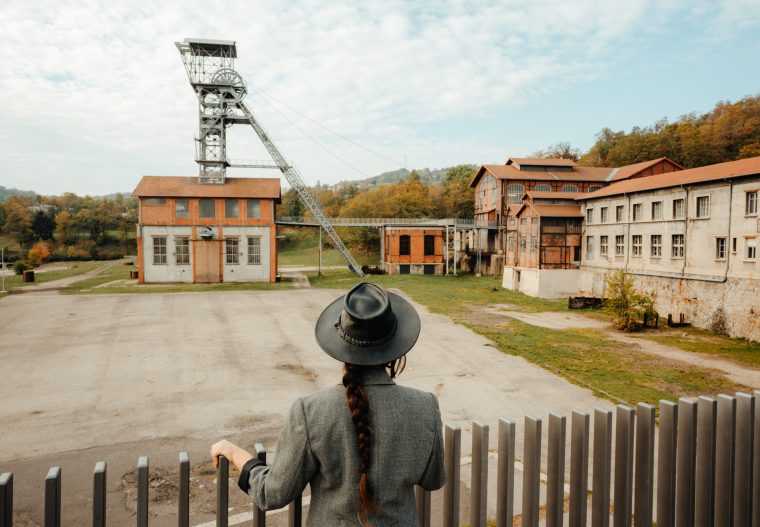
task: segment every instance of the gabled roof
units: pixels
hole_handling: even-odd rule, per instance
[[[728,162],[668,173],[634,179],[623,180],[589,194],[585,197],[577,198],[581,201],[601,197],[641,192],[692,184],[723,180],[752,175],[760,175],[760,156],[741,160]]]
[[[630,178],[630,177],[655,165],[660,162],[665,161],[680,170],[685,168],[666,157],[660,157],[660,158],[624,166],[617,169],[612,173],[609,181],[618,181]]]
[[[573,167],[578,166],[575,161],[568,159],[546,158],[515,158],[511,157],[507,159],[506,165],[514,164],[519,166],[521,165],[536,166],[568,166]]]
[[[280,178],[227,178],[224,184],[203,184],[198,182],[198,177],[156,176],[144,176],[131,195],[141,197],[184,197],[207,198],[252,198],[273,199],[279,203],[281,195]]]
[[[515,215],[516,218],[521,214],[524,209],[529,208],[533,209],[539,217],[561,217],[566,218],[583,217],[583,213],[581,211],[580,205],[537,205],[530,202],[525,202],[520,208]]]

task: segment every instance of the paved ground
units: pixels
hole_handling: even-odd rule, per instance
[[[59,463],[63,468],[64,524],[75,525],[89,523],[90,473],[97,460],[109,461],[109,514],[117,525],[134,522],[129,471],[141,454],[151,455],[151,465],[171,479],[179,451],[188,450],[195,465],[204,461],[210,442],[225,436],[250,447],[259,440],[272,449],[283,418],[294,398],[339,383],[340,366],[320,351],[313,337],[314,323],[322,308],[341,293],[329,290],[301,289],[282,291],[122,295],[62,296],[47,293],[12,295],[0,301],[0,329],[1,401],[0,472],[14,471],[19,525],[40,523],[42,481],[48,467]],[[501,354],[483,338],[442,316],[430,314],[418,306],[423,322],[422,335],[399,382],[439,394],[444,420],[464,427],[463,456],[469,455],[471,420],[479,420],[492,425],[491,446],[495,446],[498,417],[515,418],[521,438],[522,416],[611,406],[581,389],[519,358]],[[151,506],[158,516],[150,525],[174,524],[167,514],[177,507],[170,497]],[[195,466],[197,494],[213,497],[207,465]],[[195,523],[211,520],[213,509],[207,500],[192,516]],[[495,471],[491,470],[489,503],[494,504]],[[465,485],[469,480],[469,468],[461,468]]]

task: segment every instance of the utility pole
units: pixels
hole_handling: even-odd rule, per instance
[[[318,277],[322,276],[321,270],[322,264],[322,228],[320,225],[319,230],[319,262],[318,273]]]
[[[6,268],[5,270],[4,254],[5,246],[3,246],[0,250],[0,271],[2,271],[2,289],[0,290],[0,294],[3,294],[8,292],[5,288],[5,274]]]

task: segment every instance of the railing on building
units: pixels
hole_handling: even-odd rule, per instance
[[[547,527],[562,527],[567,498],[569,527],[610,525],[610,515],[614,526],[651,527],[655,519],[657,527],[706,526],[757,527],[760,523],[760,390],[751,395],[737,392],[736,396],[682,398],[676,403],[662,400],[659,405],[659,428],[655,424],[656,408],[642,402],[634,408],[619,404],[614,411],[597,408],[592,414],[573,410],[571,417],[549,413],[546,473],[542,475],[542,418],[526,415],[523,434],[521,526],[537,527],[543,510]],[[499,419],[497,435],[496,527],[513,526],[515,492],[516,422]],[[469,526],[486,526],[489,452],[489,425],[473,421]],[[461,450],[462,433],[458,425],[445,426],[445,463],[448,479],[443,489],[442,526],[460,526]],[[44,488],[44,526],[61,526],[61,469],[53,466],[46,476]],[[190,462],[186,453],[179,454],[178,526],[190,526]],[[106,526],[106,463],[98,462],[94,469],[93,526]],[[148,527],[149,465],[147,456],[138,458],[137,527]],[[217,472],[216,526],[228,526],[229,463],[222,457]],[[13,476],[9,473],[0,475],[0,527],[12,527]],[[431,494],[418,487],[416,493],[418,519],[422,527],[431,526]],[[304,523],[301,498],[289,504],[288,525],[294,527]],[[254,506],[252,520],[254,527],[265,527],[266,514]],[[256,444],[256,456],[266,462],[264,446]],[[541,482],[545,482],[545,506],[540,508]],[[569,467],[565,466],[568,433],[569,437]]]
[[[331,224],[335,226],[375,226],[379,227],[390,226],[436,226],[440,227],[453,226],[464,229],[472,228],[489,229],[494,229],[498,227],[495,221],[487,221],[470,219],[450,218],[437,219],[417,218],[353,218],[336,217],[332,218],[328,218]],[[305,225],[316,226],[320,224],[312,218],[304,217],[285,216],[276,220],[276,223],[282,225]]]

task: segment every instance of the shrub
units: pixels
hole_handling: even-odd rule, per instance
[[[97,257],[97,259],[102,260],[116,260],[121,259],[125,256],[121,253],[107,252],[98,252]]]
[[[27,260],[23,259],[19,259],[14,263],[13,268],[16,275],[21,275],[24,271],[31,270],[33,267]]]
[[[710,327],[710,330],[714,333],[724,336],[728,336],[728,325],[726,315],[722,305],[716,309],[713,315]]]
[[[88,259],[90,256],[88,251],[86,251],[79,247],[72,245],[66,246],[66,257],[71,260],[81,260]]]
[[[29,250],[27,256],[27,260],[32,267],[37,267],[46,260],[50,257],[50,249],[47,243],[43,241],[38,241]]]
[[[633,278],[623,271],[619,271],[609,275],[605,278],[606,294],[606,306],[613,311],[616,317],[615,324],[618,329],[628,332],[642,330],[644,318],[651,320],[658,316],[654,306],[655,292],[646,295],[635,290]]]

